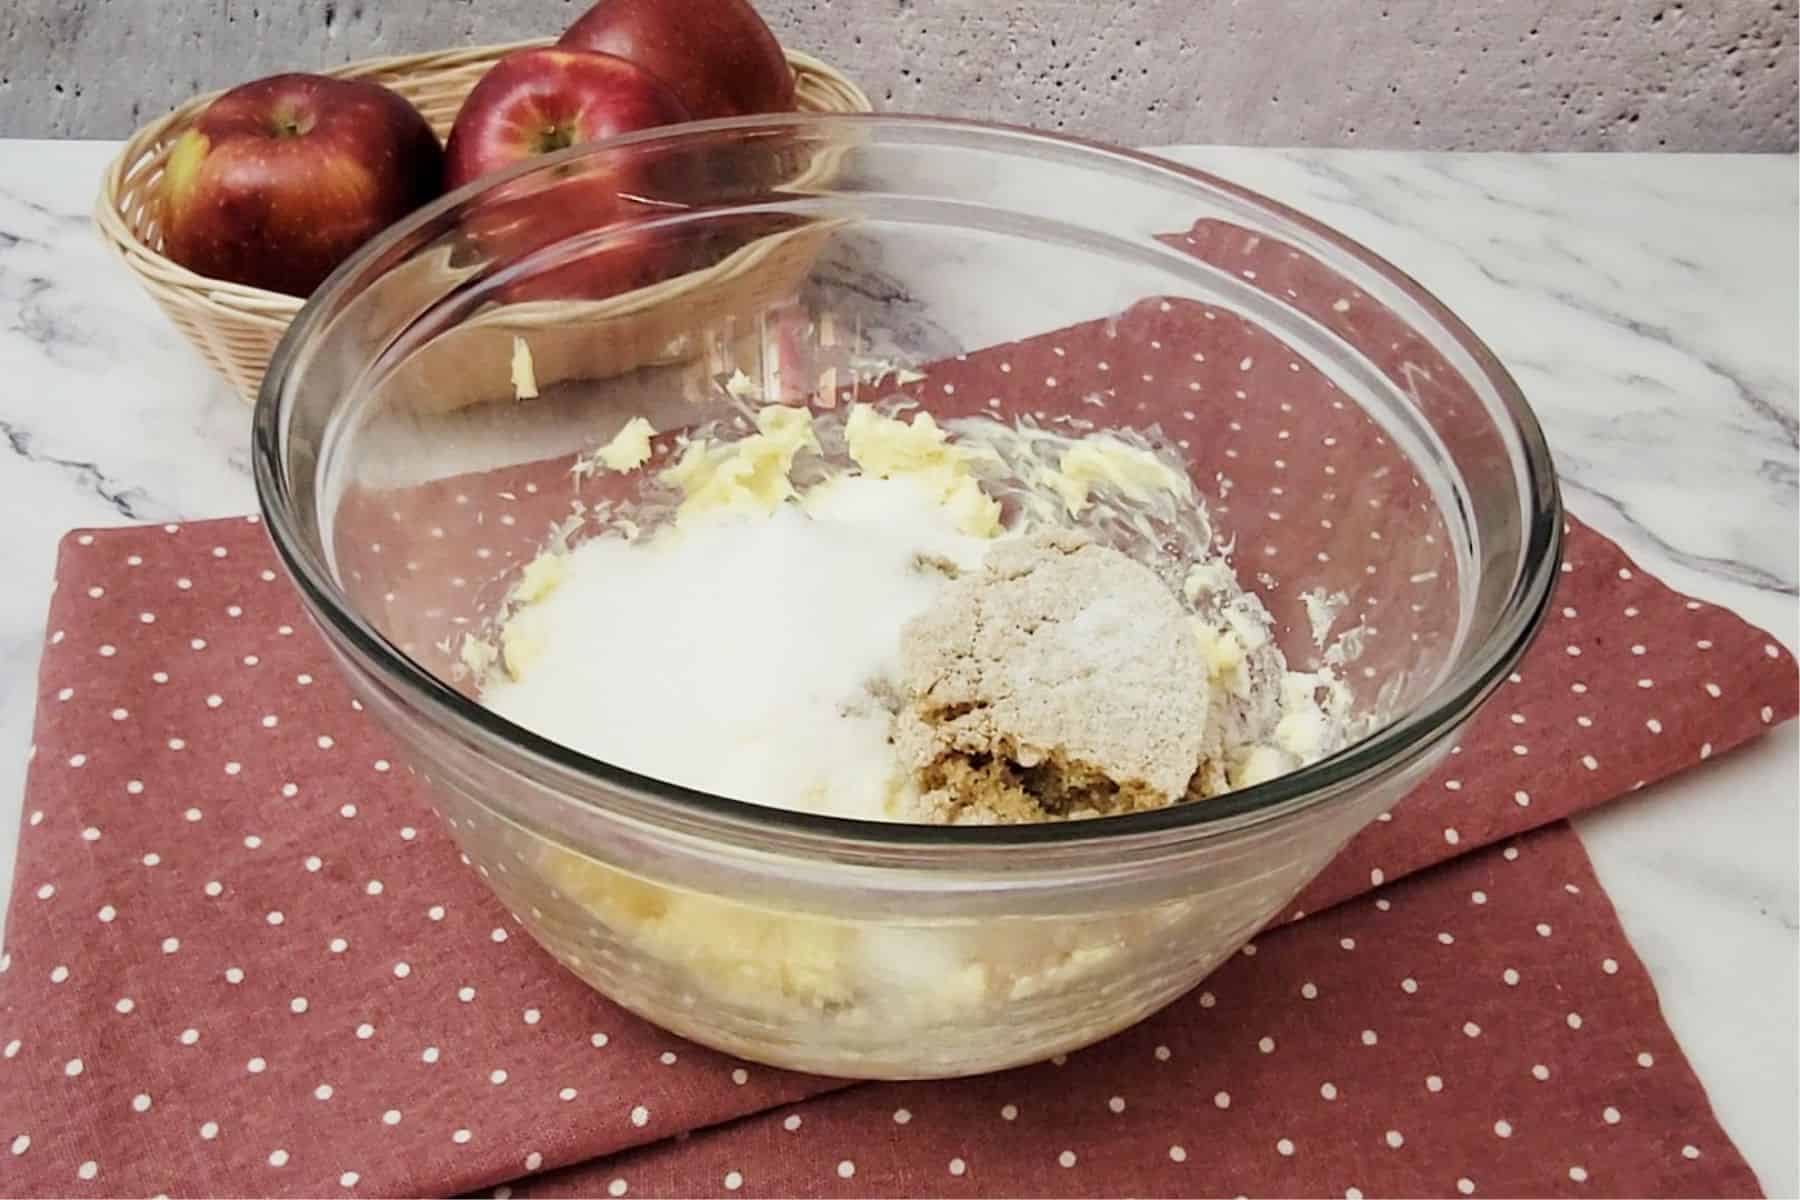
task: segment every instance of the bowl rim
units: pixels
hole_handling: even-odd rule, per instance
[[[1540,423],[1520,389],[1493,351],[1437,297],[1393,263],[1313,217],[1242,185],[1151,153],[1003,123],[919,115],[785,113],[688,123],[627,134],[532,159],[446,194],[378,234],[341,265],[306,302],[275,349],[253,416],[252,465],[259,504],[278,556],[326,635],[340,637],[391,687],[438,724],[449,723],[516,773],[524,767],[555,782],[558,801],[731,839],[782,852],[842,855],[858,846],[882,863],[881,852],[933,851],[941,865],[967,865],[960,855],[1013,847],[1052,850],[1098,845],[1127,854],[1211,840],[1298,817],[1417,760],[1452,734],[1508,675],[1544,622],[1561,559],[1565,518],[1553,463]],[[313,331],[329,318],[334,300],[397,246],[473,197],[527,175],[628,146],[703,140],[712,135],[838,128],[906,130],[913,141],[935,132],[1015,148],[1038,148],[1163,176],[1171,183],[1225,196],[1318,241],[1394,286],[1464,352],[1501,403],[1500,431],[1515,438],[1524,470],[1517,478],[1525,503],[1520,563],[1497,620],[1436,685],[1401,717],[1331,755],[1271,780],[1201,801],[1130,814],[1036,824],[949,826],[840,817],[759,805],[649,777],[588,755],[506,720],[425,670],[358,615],[296,528],[283,457],[287,384]],[[593,791],[634,802],[632,813],[593,803]]]

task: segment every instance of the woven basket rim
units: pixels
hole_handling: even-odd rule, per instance
[[[147,284],[182,290],[190,302],[198,301],[223,318],[267,324],[271,329],[282,329],[307,302],[302,298],[206,276],[185,267],[146,243],[128,223],[118,203],[127,176],[144,156],[155,151],[172,127],[189,122],[229,87],[199,94],[135,131],[105,167],[93,218],[103,238],[115,255]],[[519,50],[553,45],[554,38],[536,38],[450,50],[362,59],[313,73],[335,78],[361,78],[372,75],[448,70],[502,57]],[[797,75],[803,72],[824,77],[850,101],[852,112],[872,113],[873,107],[863,89],[828,62],[804,51],[783,47],[783,51]]]

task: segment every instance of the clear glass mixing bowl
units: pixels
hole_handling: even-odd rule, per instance
[[[448,197],[382,236],[336,273],[292,325],[269,371],[255,417],[255,475],[271,536],[345,674],[405,749],[471,864],[540,943],[589,985],[663,1027],[753,1060],[848,1077],[923,1077],[986,1071],[1070,1051],[1134,1022],[1188,990],[1277,913],[1360,828],[1392,805],[1448,751],[1456,731],[1507,673],[1539,623],[1556,569],[1562,521],[1551,463],[1538,425],[1494,356],[1438,302],[1393,267],[1307,218],[1226,182],[1146,156],[1023,131],[923,118],[785,116],[681,127],[573,150]],[[732,413],[735,390],[818,407],[902,392],[941,418],[972,413],[1152,430],[1186,455],[1245,583],[1267,602],[1289,662],[1304,669],[1335,643],[1372,731],[1347,749],[1300,771],[1209,801],[1129,816],[1025,827],[935,827],[865,823],[748,805],[633,774],[539,737],[481,708],[457,654],[553,532],[578,542],[625,477],[572,474],[571,465],[637,414],[674,431]],[[1344,597],[1316,640],[1305,595]]]

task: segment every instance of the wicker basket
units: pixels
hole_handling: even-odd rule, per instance
[[[247,402],[254,402],[273,349],[304,302],[294,297],[209,278],[183,268],[162,254],[155,192],[173,143],[218,93],[198,97],[135,133],[105,171],[95,218],[102,235],[181,332]],[[644,364],[643,347],[668,345],[673,320],[684,304],[703,298],[710,309],[732,308],[733,294],[741,292],[746,302],[781,285],[770,273],[791,276],[799,262],[793,246],[774,239],[771,245],[755,244],[711,268],[613,299],[586,304],[583,325],[608,327],[618,355],[611,368],[620,372]],[[392,89],[416,106],[440,137],[445,137],[466,94],[498,59],[516,50],[550,44],[546,39],[446,52],[365,60],[324,72],[342,78],[370,79]],[[873,108],[862,90],[826,63],[792,49],[786,53],[795,73],[797,108],[817,112],[870,112]],[[547,322],[550,314],[540,312],[529,323]],[[565,305],[558,320],[570,318]]]

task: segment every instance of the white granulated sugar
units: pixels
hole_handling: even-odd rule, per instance
[[[944,511],[906,482],[845,477],[808,495],[807,512],[786,504],[768,516],[722,517],[639,546],[611,538],[588,541],[567,556],[560,585],[526,612],[529,635],[548,647],[521,680],[502,679],[483,690],[483,702],[499,714],[594,757],[664,781],[757,803],[880,820],[896,764],[886,742],[889,715],[868,693],[867,684],[897,672],[898,630],[947,583],[941,575],[914,567],[921,553],[976,564],[989,543],[958,533]]]

